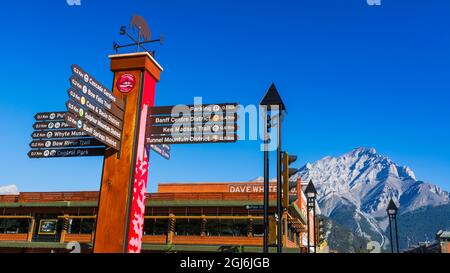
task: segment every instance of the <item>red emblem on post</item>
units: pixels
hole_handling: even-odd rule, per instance
[[[117,81],[116,86],[120,92],[124,93],[128,93],[129,92],[134,88],[136,81],[135,76],[131,74],[125,74],[121,76],[120,76]]]

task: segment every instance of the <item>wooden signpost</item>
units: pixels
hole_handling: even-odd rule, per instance
[[[28,154],[30,158],[72,157],[81,156],[104,156],[99,202],[96,223],[93,249],[95,253],[141,253],[148,176],[149,156],[150,149],[164,158],[170,159],[171,144],[218,143],[237,142],[238,104],[232,103],[205,105],[171,106],[154,107],[156,85],[163,69],[148,51],[136,53],[109,55],[114,76],[112,92],[78,65],[71,65],[70,87],[67,92],[69,98],[66,104],[67,112],[48,112],[36,114],[33,127],[36,131],[31,134],[33,140],[30,144],[31,150]],[[143,32],[144,27],[135,25]],[[116,45],[115,50],[125,47]],[[139,41],[136,46],[143,48]]]
[[[111,69],[114,73],[113,97],[127,102],[124,108],[122,135],[119,153],[105,155],[95,235],[94,242],[94,253],[137,253],[141,251],[148,173],[148,157],[145,140],[145,131],[147,124],[147,114],[149,107],[154,107],[155,88],[163,69],[149,53],[145,52],[122,54],[110,56],[111,62]]]

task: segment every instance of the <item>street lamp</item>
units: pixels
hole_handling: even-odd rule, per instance
[[[277,143],[277,210],[277,214],[279,218],[277,226],[278,231],[277,236],[277,253],[282,253],[282,232],[283,228],[282,223],[282,180],[281,182],[282,172],[281,168],[282,162],[281,142],[282,132],[282,122],[286,109],[286,108],[282,100],[274,83],[272,83],[262,100],[260,106],[264,107],[265,124],[264,137],[264,231],[265,229],[264,235],[263,252],[268,254],[268,234],[269,222],[268,218],[269,210],[269,144],[272,141],[268,135],[271,129],[271,127],[276,127],[277,133],[276,137]],[[276,117],[276,126],[274,125],[274,121],[272,119],[272,115],[268,112],[277,112]]]
[[[394,222],[395,226],[395,233],[396,243],[397,253],[399,253],[398,231],[397,220],[397,216],[398,208],[394,202],[392,198],[391,199],[387,208],[387,212],[389,219],[390,238],[391,244],[391,253],[394,253],[394,248],[392,234],[392,225]]]
[[[315,222],[316,213],[315,210],[315,204],[317,193],[317,192],[313,183],[311,179],[305,190],[305,194],[307,199],[307,239],[308,253],[310,253],[310,211],[313,210],[313,221],[314,241],[314,253],[316,253],[316,234],[315,229],[316,231]]]

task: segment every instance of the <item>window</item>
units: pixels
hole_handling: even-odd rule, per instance
[[[175,229],[175,234],[181,236],[197,236],[201,235],[201,220],[199,219],[191,220],[193,219],[178,219],[176,220]]]
[[[220,236],[233,236],[234,234],[234,221],[232,220],[220,220]]]
[[[206,235],[209,236],[220,236],[220,221],[215,219],[208,219],[206,223]]]
[[[248,220],[235,220],[234,224],[233,233],[234,236],[248,236],[248,230],[249,224]]]
[[[222,219],[208,219],[206,226],[206,232],[207,236],[247,236],[248,228],[248,220]]]
[[[71,234],[92,234],[95,228],[95,219],[69,219],[69,224],[68,233]]]
[[[257,237],[262,236],[264,236],[264,227],[263,220],[258,220],[260,219],[253,221],[253,236]]]
[[[289,231],[290,235],[289,233],[289,240],[292,242],[296,241],[295,240],[295,234],[291,228]]]
[[[169,220],[167,219],[145,219],[144,224],[144,235],[167,235],[168,231],[168,226]]]
[[[30,220],[28,219],[0,219],[0,234],[19,234],[28,233],[29,228],[30,224]]]

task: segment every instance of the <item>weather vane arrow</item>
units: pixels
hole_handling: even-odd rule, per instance
[[[149,51],[142,45],[150,43],[159,42],[163,45],[164,40],[164,36],[160,35],[159,39],[151,39],[151,32],[149,27],[147,23],[143,17],[139,15],[134,15],[130,23],[130,27],[131,27],[134,33],[138,32],[137,39],[128,33],[126,25],[120,28],[120,35],[126,36],[134,42],[132,43],[121,45],[120,46],[117,42],[113,42],[113,48],[117,54],[119,49],[123,48],[136,46],[138,51],[142,49],[154,56],[154,51]]]

